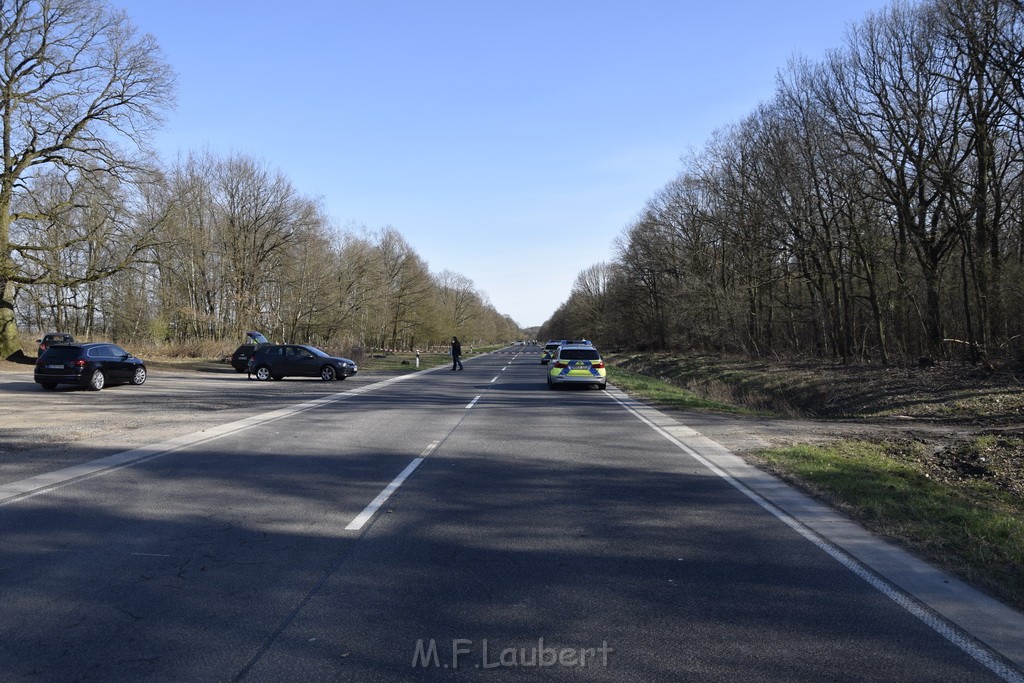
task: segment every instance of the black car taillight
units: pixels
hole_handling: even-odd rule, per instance
[[[74,365],[78,367],[84,367],[87,363],[87,361],[81,359],[74,362]]]

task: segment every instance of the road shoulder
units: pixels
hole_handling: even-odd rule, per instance
[[[893,544],[886,542],[829,507],[754,466],[725,446],[684,422],[685,417],[672,415],[639,402],[618,390],[609,388],[610,395],[669,439],[682,446],[681,452],[691,451],[743,488],[785,513],[812,534],[839,550],[925,608],[986,647],[1024,673],[1024,615],[949,574],[932,566]],[[771,445],[755,431],[741,437],[734,429],[726,429],[722,420],[703,420],[704,424],[717,423],[719,432],[733,435],[729,440],[741,444],[741,451]],[[742,428],[744,420],[733,421]]]

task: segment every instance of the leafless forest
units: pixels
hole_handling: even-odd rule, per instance
[[[341,229],[333,223],[317,200],[305,195],[269,164],[246,156],[189,153],[170,165],[154,157],[147,148],[150,133],[176,98],[176,77],[152,36],[139,34],[127,15],[102,0],[15,0],[0,4],[0,123],[5,167],[0,175],[0,359],[18,352],[25,331],[62,331],[86,337],[187,346],[222,340],[241,341],[243,331],[258,329],[274,340],[312,342],[336,348],[412,348],[442,342],[455,333],[468,341],[508,340],[520,334],[515,321],[498,313],[470,279],[453,272],[433,273],[397,230]]]
[[[1000,359],[1024,360],[1024,84],[1024,6],[1017,0],[944,0],[896,4],[851,26],[845,43],[817,62],[795,57],[779,71],[775,96],[684,158],[680,174],[649,200],[618,240],[613,260],[580,272],[570,297],[541,331],[544,337],[592,336],[604,344],[662,349],[694,349],[770,355],[830,358],[838,361],[961,358],[980,364]]]
[[[605,345],[829,358],[845,361],[960,357],[979,363],[1024,357],[1024,80],[1024,8],[1018,0],[936,0],[893,5],[850,26],[847,40],[819,62],[795,57],[779,71],[775,96],[686,156],[679,174],[648,201],[614,246],[613,259],[580,272],[571,294],[540,332],[543,337],[591,337]],[[404,348],[444,339],[454,331],[469,339],[507,339],[517,334],[515,323],[497,312],[467,278],[453,272],[433,273],[396,230],[339,229],[320,206],[262,160],[192,152],[169,164],[150,155],[145,142],[175,98],[175,76],[151,36],[137,34],[128,17],[100,0],[15,0],[0,7],[0,122],[4,159],[0,186],[0,358],[18,350],[21,330],[61,330],[92,337],[179,343],[236,338],[245,329],[260,329],[273,338],[330,344]]]

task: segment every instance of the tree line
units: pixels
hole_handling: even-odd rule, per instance
[[[614,245],[614,259],[580,272],[569,298],[543,327],[541,337],[591,336],[606,345],[824,357],[844,361],[961,356],[975,363],[1008,356],[1024,359],[1024,81],[1024,6],[1016,0],[934,0],[914,4],[898,2],[850,26],[844,43],[817,62],[796,56],[779,71],[775,94],[740,121],[717,131],[702,149],[685,155],[680,173],[649,200]]]
[[[121,220],[75,213],[39,234],[38,264],[21,272],[41,279],[23,291],[18,303],[19,318],[37,329],[57,329],[90,337],[174,342],[179,345],[205,340],[241,340],[245,331],[256,329],[273,339],[350,348],[409,349],[442,343],[456,333],[473,340],[506,340],[517,336],[517,323],[497,312],[469,278],[449,271],[434,273],[397,230],[336,229],[317,201],[301,194],[285,176],[249,156],[237,155],[224,158],[207,153],[190,155],[146,183],[135,210]],[[128,203],[113,196],[107,200],[111,210],[125,211]],[[92,192],[83,201],[99,203]]]
[[[189,153],[172,164],[161,163],[147,148],[149,136],[175,98],[175,76],[152,36],[139,34],[126,14],[102,0],[13,0],[0,5],[0,135],[4,163],[0,175],[0,359],[20,350],[19,325],[39,331],[57,330],[92,338],[186,344],[208,340],[240,341],[244,332],[256,328],[273,340],[317,343],[335,348],[411,349],[445,341],[454,333],[468,340],[505,341],[520,335],[515,321],[499,313],[470,279],[449,271],[434,273],[396,229],[338,229],[317,200],[301,193],[283,174],[248,156]]]

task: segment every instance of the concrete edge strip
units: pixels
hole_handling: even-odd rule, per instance
[[[638,402],[619,391],[608,391],[608,395],[621,406],[689,456],[704,466],[902,607],[986,668],[1007,681],[1024,683],[1024,644],[1019,636],[1024,630],[1024,615],[900,549],[879,539],[862,527],[776,478],[754,467],[721,445],[662,412]],[[968,602],[983,606],[979,609],[968,606]]]
[[[197,445],[248,429],[253,427],[342,400],[367,393],[439,368],[429,368],[424,370],[370,383],[353,389],[332,394],[176,437],[158,443],[143,446],[0,486],[0,507],[45,493],[66,485],[105,474],[121,468],[141,463],[188,447]]]

